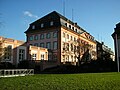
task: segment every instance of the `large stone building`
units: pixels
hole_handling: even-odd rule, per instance
[[[27,42],[26,42],[29,47],[29,45],[33,45],[35,46],[47,48],[49,52],[48,55],[48,60],[52,62],[57,62],[58,65],[62,63],[62,64],[69,63],[76,65],[77,61],[78,62],[80,56],[81,61],[85,54],[88,57],[83,59],[91,59],[95,60],[96,58],[96,43],[93,36],[91,35],[82,28],[75,23],[63,16],[55,11],[53,11],[45,16],[30,24],[29,28],[25,31],[26,35]]]
[[[26,43],[22,41],[12,39],[8,38],[0,37],[0,62],[8,62],[16,66],[17,66],[20,61],[27,60],[48,60],[48,50],[45,48],[38,47],[32,46],[26,46]]]

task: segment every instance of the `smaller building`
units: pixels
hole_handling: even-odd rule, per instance
[[[100,43],[99,41],[95,41],[97,42],[97,59],[99,60],[103,60],[112,59],[114,62],[114,52],[111,50],[112,49],[107,46],[103,44],[105,43],[103,42]]]
[[[16,66],[17,66],[20,61],[27,60],[35,60],[33,61],[38,60],[40,61],[41,59],[42,61],[45,60],[47,61],[48,59],[48,50],[45,48],[38,47],[34,46],[27,46],[26,42],[21,41],[8,38],[5,38],[0,36],[0,62],[8,62]]]

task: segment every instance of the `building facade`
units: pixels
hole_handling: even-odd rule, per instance
[[[48,52],[46,48],[37,47],[33,46],[26,46],[26,43],[22,41],[12,39],[8,38],[0,37],[0,62],[8,62],[16,66],[17,66],[20,61],[27,60],[48,60]]]
[[[50,13],[36,21],[30,24],[29,28],[25,31],[27,39],[27,46],[31,45],[41,47],[47,48],[48,50],[48,60],[52,62],[54,61],[58,63],[56,64],[61,64],[70,63],[76,65],[78,61],[78,57],[79,58],[84,61],[83,58],[86,54],[87,55],[87,59],[91,59],[95,60],[97,58],[96,55],[96,43],[93,36],[91,35],[75,23],[71,21],[65,17],[55,11],[54,11]]]
[[[96,47],[97,45],[96,49],[97,47],[97,59],[100,60],[106,60],[110,59],[114,61],[115,59],[114,52],[110,49],[112,48],[110,48],[103,43],[105,42],[101,42],[101,43],[98,41],[96,41],[97,43]]]
[[[119,59],[120,61],[120,23],[116,24],[116,27],[114,29],[114,34],[113,32],[112,36],[114,40],[115,54],[115,60],[116,62],[120,62]]]

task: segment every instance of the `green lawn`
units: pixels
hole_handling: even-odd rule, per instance
[[[19,77],[0,78],[0,90],[87,90],[85,89],[90,90],[120,90],[120,73],[87,73],[85,74],[42,74],[29,76]]]

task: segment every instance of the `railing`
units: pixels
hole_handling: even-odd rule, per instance
[[[0,69],[0,77],[10,77],[21,76],[30,75],[34,75],[34,69]]]

